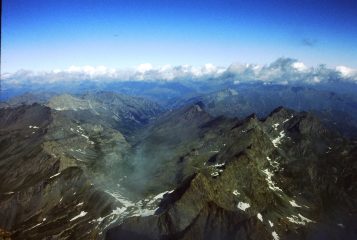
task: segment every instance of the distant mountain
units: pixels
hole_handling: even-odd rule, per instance
[[[313,112],[332,128],[337,129],[346,136],[351,137],[357,137],[357,97],[352,94],[343,94],[312,87],[302,86],[293,86],[253,84],[242,84],[234,87],[199,96],[186,100],[178,104],[178,106],[201,101],[206,105],[206,111],[215,116],[224,115],[224,116],[244,118],[254,112],[260,117],[265,116],[279,106],[283,105],[296,111],[306,111]]]
[[[47,104],[51,108],[58,111],[69,111],[68,114],[73,115],[80,119],[85,119],[94,123],[100,119],[102,123],[112,127],[122,132],[127,135],[130,134],[137,129],[147,124],[158,115],[163,112],[163,108],[157,104],[151,101],[146,99],[119,94],[111,92],[99,91],[101,92],[93,92],[74,96],[67,94],[59,95],[51,98]],[[92,119],[91,115],[96,115],[96,118]]]
[[[12,97],[3,102],[0,102],[0,108],[5,107],[14,107],[22,105],[30,105],[34,103],[44,104],[48,102],[50,98],[51,98],[57,94],[53,92],[40,92],[36,93],[26,92],[27,93],[20,94]]]
[[[209,84],[205,82],[194,82],[186,81],[188,82],[168,81],[163,82],[151,81],[128,81],[106,82],[98,82],[85,81],[81,82],[75,82],[71,84],[62,83],[42,84],[36,85],[36,84],[16,86],[11,86],[7,89],[0,91],[0,100],[3,102],[14,101],[21,102],[16,100],[17,96],[24,95],[35,95],[41,98],[43,93],[46,92],[56,93],[56,95],[66,94],[75,95],[81,95],[88,92],[99,91],[112,92],[137,97],[141,97],[159,103],[163,106],[169,106],[174,103],[179,99],[191,97],[201,93],[206,93],[220,89],[219,84]]]
[[[186,79],[167,81],[144,80],[140,81],[76,81],[71,84],[64,82],[55,82],[47,84],[39,84],[5,85],[5,89],[0,92],[1,107],[17,106],[22,103],[30,104],[34,102],[42,103],[47,102],[51,97],[66,94],[79,98],[94,91],[113,92],[122,95],[144,98],[148,101],[158,103],[164,110],[173,109],[200,101],[206,105],[206,109],[210,114],[217,116],[222,114],[226,116],[243,118],[254,112],[260,117],[265,116],[278,106],[285,106],[296,111],[305,111],[314,112],[325,123],[331,128],[336,129],[348,137],[353,138],[357,137],[357,95],[357,83],[350,81],[331,78],[330,80],[317,83],[307,83],[298,77],[284,86],[283,78],[278,83],[273,81],[255,79],[243,79],[235,80],[235,76],[228,73],[214,79]],[[288,65],[293,62],[287,61]],[[291,80],[288,74],[286,77]]]

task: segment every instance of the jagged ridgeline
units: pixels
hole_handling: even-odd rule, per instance
[[[81,95],[57,95],[46,98],[39,104],[8,104],[0,110],[0,239],[218,239],[356,239],[357,220],[356,211],[357,202],[356,181],[357,142],[346,139],[336,132],[331,130],[312,114],[307,112],[297,112],[281,107],[262,117],[253,114],[246,118],[238,118],[210,115],[204,102],[194,102],[173,110],[165,110],[157,104],[145,99],[107,92],[98,92]]]

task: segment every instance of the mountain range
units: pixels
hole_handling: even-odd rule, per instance
[[[354,117],[353,98],[305,88],[272,87],[264,97],[262,86],[255,86],[254,91],[230,88],[194,97],[177,99],[169,104],[158,104],[147,98],[137,97],[105,91],[101,91],[72,94],[48,93],[43,95],[31,94],[16,97],[2,104],[0,111],[0,237],[6,239],[223,239],[356,239],[356,176],[357,142],[341,128],[334,127],[332,114],[322,115],[330,108],[340,109]],[[273,103],[263,104],[272,100],[277,90],[281,93]],[[284,101],[289,108],[274,106]],[[315,95],[319,102],[308,105]],[[301,111],[309,107],[312,112]]]

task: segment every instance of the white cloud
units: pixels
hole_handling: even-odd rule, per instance
[[[306,65],[302,62],[299,62],[297,61],[293,63],[292,66],[294,68],[298,71],[306,71],[308,69]]]
[[[261,81],[267,84],[273,83],[286,84],[300,82],[315,84],[332,81],[344,81],[357,82],[357,70],[349,68],[345,66],[339,66],[334,69],[330,69],[322,65],[315,67],[307,67],[304,63],[294,59],[288,58],[281,58],[268,65],[242,64],[232,64],[228,68],[216,66],[212,64],[208,63],[200,67],[185,65],[173,66],[169,65],[155,66],[149,63],[141,64],[133,69],[116,69],[103,66],[71,66],[65,70],[57,69],[50,71],[36,72],[21,70],[14,73],[5,73],[1,76],[7,84],[40,83],[47,83],[77,81],[84,81],[88,80],[101,82],[108,81],[201,81],[209,80],[216,81],[230,81],[235,83],[239,83],[251,81]]]
[[[141,73],[144,73],[153,69],[153,66],[149,63],[143,63],[145,64],[141,64],[137,67],[137,71]]]
[[[357,75],[355,70],[345,67],[339,67],[335,69],[330,69],[323,65],[315,67],[307,67],[304,63],[294,59],[288,58],[281,58],[270,64],[262,66],[249,64],[242,65],[236,64],[229,67],[227,71],[234,76],[234,81],[238,83],[250,81],[262,81],[266,83],[272,83],[287,84],[297,82],[301,82],[315,84],[323,82],[340,81],[348,81],[357,82]]]
[[[71,66],[67,69],[62,71],[58,69],[52,72],[57,73],[57,74],[62,72],[66,73],[83,74],[93,77],[98,76],[110,76],[116,73],[116,71],[115,69],[111,69],[104,66],[98,66],[96,67],[90,66],[86,65],[88,66]]]
[[[343,77],[352,77],[357,78],[357,70],[355,69],[350,68],[345,66],[337,66],[336,69],[336,71],[340,72]]]

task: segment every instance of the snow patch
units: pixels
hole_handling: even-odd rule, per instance
[[[325,152],[328,153],[333,149],[330,147],[327,148],[329,149]]]
[[[237,196],[241,194],[236,190],[235,190],[231,193],[233,193],[233,195]]]
[[[292,217],[287,217],[288,220],[293,223],[301,225],[305,225],[307,223],[313,222],[313,221],[305,217],[300,214],[296,215],[298,216],[294,215],[290,216]]]
[[[271,228],[272,227],[274,226],[274,223],[269,220],[268,221],[268,222]]]
[[[87,215],[87,212],[83,211],[81,211],[80,214],[79,214],[71,219],[69,220],[72,221],[73,221],[79,218],[83,217]]]
[[[278,137],[272,140],[272,142],[274,146],[275,147],[277,148],[280,143],[281,145],[281,140],[285,137],[285,133],[286,132],[282,131],[280,132]]]
[[[84,134],[81,134],[81,136],[87,139],[88,141],[89,139],[89,137]]]
[[[115,198],[119,202],[124,206],[118,207],[111,212],[111,213],[106,216],[93,220],[100,223],[107,219],[108,219],[108,223],[103,227],[105,228],[112,224],[120,219],[123,219],[129,216],[145,216],[154,215],[158,208],[157,205],[157,201],[162,199],[166,193],[167,194],[173,192],[173,190],[169,191],[165,191],[147,199],[141,200],[135,203],[127,199],[117,192],[113,193],[109,191],[105,191]],[[144,201],[145,203],[145,208],[142,208]]]
[[[288,202],[292,205],[290,206],[301,208],[299,207],[303,207],[299,205],[294,201],[296,200],[292,200]]]
[[[158,200],[161,200],[164,196],[164,195],[172,193],[174,190],[170,190],[172,191],[166,191],[158,194],[152,198],[153,199],[149,201],[148,204],[151,204]]]
[[[291,115],[291,116],[283,121],[283,123],[285,123],[289,121],[289,120],[293,118],[293,115]]]
[[[62,173],[60,172],[57,173],[49,177],[50,179],[54,178]]]
[[[218,164],[213,165],[213,167],[219,168],[225,166],[225,163],[220,163],[222,164],[216,163]]]
[[[15,193],[11,191],[12,192],[5,192],[4,195],[11,195]]]
[[[223,170],[224,169],[219,169],[225,166],[225,163],[217,163],[214,165],[208,166],[213,168],[216,170],[210,174],[212,175],[210,176],[215,177],[216,177],[220,175],[221,172],[222,174]]]
[[[80,149],[76,149],[75,151],[81,153],[81,154],[85,154],[85,152],[84,151]]]
[[[105,217],[99,217],[99,218],[95,220],[95,221],[100,223],[104,221]]]
[[[250,207],[250,204],[249,203],[239,202],[237,206],[237,207],[243,211],[244,211]]]
[[[41,225],[42,223],[43,222],[39,223],[35,225],[28,229],[29,230],[31,230]]]
[[[152,209],[139,208],[133,216],[140,216],[145,217],[147,216],[154,215],[158,208]]]
[[[279,240],[280,239],[278,235],[274,230],[272,233],[272,235],[274,240]]]
[[[119,202],[123,205],[124,205],[124,208],[126,208],[130,207],[135,206],[135,203],[132,202],[127,199],[120,194],[121,193],[115,192],[113,193],[109,191],[106,191],[106,193],[107,193],[113,197]]]
[[[279,163],[277,161],[273,160],[268,156],[266,158],[271,166],[275,168],[275,169],[279,167]]]
[[[257,217],[261,222],[263,222],[263,216],[259,213],[258,212]]]
[[[274,174],[273,173],[268,170],[270,169],[267,169],[263,170],[263,172],[266,176],[266,182],[267,182],[270,189],[275,191],[279,191],[283,192],[283,190],[277,186],[275,184],[272,180],[272,176],[274,176]]]

